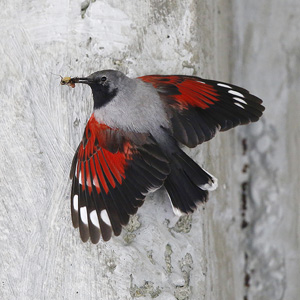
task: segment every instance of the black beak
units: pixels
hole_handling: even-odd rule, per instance
[[[87,77],[86,78],[76,77],[70,78],[72,77],[63,77],[65,78],[61,78],[61,85],[67,85],[72,87],[73,88],[75,87],[75,83],[92,84],[93,82],[94,81]]]
[[[71,78],[71,81],[74,83],[79,83],[88,84],[93,82],[88,78],[85,78],[73,77],[75,78]]]

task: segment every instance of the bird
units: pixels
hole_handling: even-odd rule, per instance
[[[100,240],[107,241],[113,236],[119,236],[123,228],[142,205],[147,195],[164,186],[170,200],[174,213],[179,216],[193,213],[200,204],[208,201],[208,192],[217,188],[217,179],[201,167],[182,150],[184,146],[192,148],[213,138],[218,131],[225,131],[237,126],[259,121],[265,109],[261,99],[251,94],[245,89],[228,83],[205,79],[196,76],[182,75],[150,75],[134,78],[130,78],[120,71],[114,70],[102,70],[85,77],[64,77],[61,81],[61,85],[68,85],[74,88],[77,83],[88,85],[91,89],[93,97],[93,112],[86,125],[82,139],[75,153],[71,166],[70,177],[72,181],[71,194],[71,214],[73,226],[78,228],[82,242],[90,241],[96,245]]]

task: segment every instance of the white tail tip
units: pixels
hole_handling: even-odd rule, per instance
[[[206,171],[204,172],[206,172],[211,176],[211,180],[207,183],[203,185],[199,186],[202,190],[212,191],[216,189],[218,186],[218,179],[212,175],[210,174]]]

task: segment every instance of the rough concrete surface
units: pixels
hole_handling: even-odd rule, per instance
[[[299,293],[299,212],[299,137],[297,121],[299,117],[298,89],[299,71],[299,29],[300,3],[290,0],[288,5],[266,1],[184,0],[164,1],[160,0],[112,1],[5,0],[1,2],[0,53],[1,57],[0,80],[0,157],[0,187],[2,212],[0,216],[0,299],[95,299],[108,300],[147,299],[176,300],[276,299],[296,300]],[[78,231],[72,228],[69,206],[70,184],[68,178],[70,163],[92,109],[91,92],[86,86],[70,89],[59,85],[60,76],[82,76],[98,70],[108,68],[118,69],[132,76],[160,73],[196,74],[205,78],[217,79],[242,85],[265,100],[267,108],[265,116],[259,124],[220,134],[208,143],[187,152],[219,179],[219,189],[210,194],[209,202],[192,215],[178,219],[173,213],[165,192],[161,190],[150,196],[119,237],[97,245],[81,242]]]
[[[247,205],[247,218],[249,225],[245,230],[245,255],[247,256],[245,270],[248,275],[248,288],[246,292],[248,299],[262,300],[273,299],[298,300],[300,296],[300,225],[299,218],[300,212],[299,189],[300,175],[299,171],[300,161],[299,157],[300,143],[299,129],[300,119],[299,85],[300,75],[300,21],[300,3],[292,0],[286,1],[240,1],[236,0],[233,9],[236,15],[234,19],[235,37],[235,43],[234,54],[235,58],[233,80],[238,84],[246,86],[265,100],[266,111],[262,122],[241,130],[248,141],[249,171],[249,194],[246,199]]]

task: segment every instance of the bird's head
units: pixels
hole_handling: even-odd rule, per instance
[[[78,83],[88,84],[91,88],[93,93],[94,103],[94,109],[99,108],[105,105],[109,102],[116,96],[123,85],[122,84],[124,80],[129,79],[126,75],[119,71],[111,70],[101,70],[103,71],[98,71],[86,77],[76,77],[70,79],[73,84]]]

